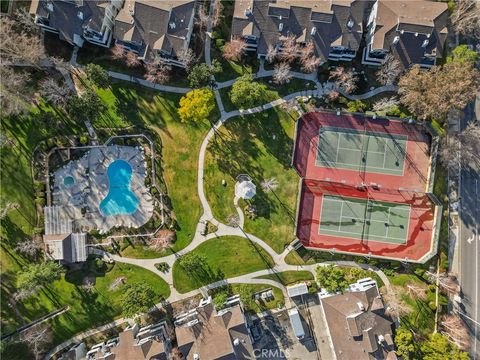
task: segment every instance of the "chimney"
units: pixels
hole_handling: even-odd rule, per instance
[[[311,36],[312,36],[316,35],[317,31],[316,27],[312,27],[311,32]]]
[[[425,48],[426,48],[429,43],[429,40],[427,39],[425,39],[422,44],[422,47]]]
[[[244,16],[249,17],[251,14],[252,16],[252,13],[250,7],[249,7],[245,9],[244,12]]]
[[[237,338],[236,337],[233,341],[233,345],[236,346],[240,345],[240,340]]]
[[[395,36],[392,43],[394,45],[398,43],[400,39],[399,36]]]

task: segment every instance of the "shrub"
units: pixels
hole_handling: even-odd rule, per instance
[[[154,265],[157,269],[158,270],[165,273],[169,271],[170,267],[166,262],[162,262]]]
[[[422,268],[416,268],[414,271],[415,275],[419,276],[417,277],[421,277],[425,274],[426,270]]]
[[[429,308],[433,311],[435,311],[437,308],[435,302],[436,301],[430,301],[428,304]]]
[[[347,104],[347,110],[350,112],[364,112],[368,107],[368,105],[359,100],[354,100],[356,101],[349,101]]]
[[[220,38],[216,38],[218,39],[215,39],[215,43],[217,48],[221,50],[222,50],[224,45],[225,45],[225,40]]]
[[[88,136],[86,135],[80,135],[79,140],[79,144],[83,146],[87,145],[88,143]]]

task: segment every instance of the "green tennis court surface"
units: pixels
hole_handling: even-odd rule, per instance
[[[322,201],[322,206],[320,218],[319,234],[351,238],[361,240],[367,240],[398,244],[404,244],[407,240],[409,219],[410,217],[410,206],[401,204],[392,203],[353,198],[347,198],[338,196],[324,195]]]
[[[331,167],[352,170],[356,170],[393,175],[403,175],[403,171],[405,156],[405,151],[407,138],[405,136],[348,129],[332,127],[322,127],[320,130],[316,166]]]

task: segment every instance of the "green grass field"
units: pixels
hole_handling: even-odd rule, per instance
[[[227,236],[209,240],[203,243],[191,252],[203,255],[206,259],[205,270],[211,273],[212,276],[201,278],[187,272],[179,265],[178,260],[173,267],[173,279],[175,288],[181,293],[185,293],[198,288],[211,282],[229,278],[272,267],[274,265],[273,260],[265,251],[255,244],[243,238]]]
[[[314,275],[308,271],[286,271],[284,272],[280,272],[275,274],[271,274],[257,277],[257,278],[262,279],[268,279],[280,282],[281,284],[286,286],[292,284],[303,281],[314,281]]]
[[[235,179],[240,174],[249,174],[252,178],[257,187],[257,194],[252,203],[257,207],[257,217],[254,221],[246,217],[245,222],[245,230],[259,237],[265,241],[276,251],[280,253],[286,244],[290,243],[294,238],[294,222],[298,180],[298,175],[290,165],[292,151],[295,116],[291,115],[280,109],[272,109],[261,113],[230,119],[210,143],[206,156],[204,181],[206,195],[215,217],[225,223],[231,214],[237,214],[233,205]],[[274,178],[279,184],[273,191],[263,190],[261,186],[263,180]],[[222,179],[226,180],[227,186],[222,185]],[[242,208],[247,204],[241,200]]]

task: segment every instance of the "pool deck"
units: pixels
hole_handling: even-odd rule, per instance
[[[73,220],[78,230],[87,231],[95,229],[104,234],[115,227],[128,227],[137,228],[147,223],[153,213],[154,201],[145,183],[147,172],[144,152],[143,148],[126,146],[113,145],[90,149],[80,159],[71,161],[54,173],[53,200],[53,205],[61,205],[69,217]],[[100,210],[100,203],[109,194],[109,182],[107,174],[108,165],[117,160],[125,160],[132,168],[132,174],[129,188],[139,201],[138,209],[132,214],[106,216]],[[63,183],[66,176],[71,176],[75,182],[68,186]]]

